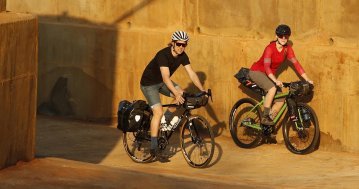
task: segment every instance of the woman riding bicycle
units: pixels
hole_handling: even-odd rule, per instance
[[[152,109],[153,115],[150,125],[151,137],[151,145],[150,152],[152,155],[156,155],[158,146],[158,132],[161,119],[164,113],[160,99],[160,93],[167,96],[174,98],[176,104],[181,104],[185,101],[182,96],[184,91],[174,82],[170,78],[180,65],[183,65],[191,80],[201,91],[205,91],[198,77],[192,68],[190,64],[189,58],[184,51],[188,43],[189,38],[186,32],[182,31],[177,31],[172,34],[172,40],[167,47],[159,51],[146,67],[142,75],[140,84],[141,90]]]
[[[291,62],[292,62],[297,72],[309,83],[313,84],[313,81],[309,79],[309,78],[300,64],[296,58],[293,50],[291,46],[287,44],[289,38],[291,34],[291,30],[289,26],[285,25],[280,25],[275,29],[276,36],[276,40],[271,42],[265,49],[260,59],[252,65],[250,69],[249,76],[256,84],[267,92],[264,103],[264,108],[263,117],[261,123],[265,125],[272,125],[274,124],[270,116],[270,112],[273,116],[275,116],[284,103],[284,99],[277,100],[276,99],[271,111],[271,105],[274,97],[277,92],[276,86],[282,87],[283,83],[277,79],[275,75],[278,68],[287,58]],[[280,89],[277,93],[281,93]]]

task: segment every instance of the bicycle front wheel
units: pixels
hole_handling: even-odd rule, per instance
[[[319,127],[319,123],[316,115],[314,111],[311,107],[306,104],[302,103],[297,103],[297,109],[299,117],[297,122],[293,122],[289,117],[290,117],[288,112],[283,122],[283,133],[284,139],[287,149],[293,153],[298,154],[306,154],[311,152],[315,150],[318,144],[320,132]]]
[[[138,163],[144,163],[149,162],[153,159],[150,153],[150,146],[151,144],[150,133],[151,132],[147,131],[140,130],[136,132],[124,132],[123,135],[123,142],[125,150],[129,157],[134,161]]]
[[[180,134],[181,146],[182,152],[185,159],[190,166],[197,168],[202,168],[208,165],[212,158],[213,157],[215,145],[214,138],[212,131],[206,119],[200,116],[191,116],[187,122],[187,123],[182,126]]]
[[[237,145],[242,148],[252,148],[257,146],[261,140],[261,132],[259,128],[253,128],[256,127],[260,127],[261,113],[259,106],[255,107],[257,103],[253,99],[247,98],[243,98],[236,102],[231,110],[229,120],[230,127],[230,131],[232,138]]]

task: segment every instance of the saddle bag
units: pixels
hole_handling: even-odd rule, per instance
[[[249,76],[249,72],[250,70],[251,69],[242,67],[234,76],[242,85],[257,93],[261,94],[262,92],[261,88],[257,86],[257,84],[252,81]]]
[[[234,76],[241,84],[246,85],[248,79],[249,80],[250,80],[249,76],[249,72],[250,70],[251,69],[242,67]]]
[[[142,128],[143,129],[148,129],[150,126],[150,119],[151,115],[149,106],[148,105],[145,101],[141,100],[137,100],[133,102],[132,103],[126,100],[124,100],[119,103],[118,113],[118,123],[117,127],[118,129],[123,131],[124,132],[135,132]]]

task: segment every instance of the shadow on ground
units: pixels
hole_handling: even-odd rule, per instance
[[[37,122],[36,149],[36,157],[55,157],[91,163],[100,163],[104,158],[108,156],[115,147],[118,144],[122,145],[122,132],[115,127],[100,125],[93,123],[76,122],[68,120],[60,119],[62,121],[54,121],[54,117],[46,117],[42,116]]]

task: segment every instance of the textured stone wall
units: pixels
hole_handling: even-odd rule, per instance
[[[91,0],[55,0],[39,3],[35,0],[14,0],[6,3],[9,10],[34,13],[39,15],[40,22],[39,37],[39,76],[38,105],[44,113],[53,114],[71,115],[78,118],[91,119],[107,119],[116,115],[117,103],[123,99],[143,99],[139,86],[139,80],[145,66],[159,49],[164,48],[169,41],[171,33],[180,28],[190,33],[190,44],[185,51],[189,54],[193,69],[201,72],[206,88],[212,88],[214,93],[214,101],[211,106],[197,112],[207,116],[217,133],[228,134],[228,118],[231,107],[238,99],[247,96],[237,86],[237,82],[233,76],[240,67],[249,66],[260,57],[265,46],[275,37],[274,30],[279,23],[286,23],[292,27],[293,33],[291,38],[296,55],[308,74],[315,82],[315,95],[310,104],[317,112],[322,133],[321,148],[332,148],[359,152],[359,138],[354,135],[359,132],[359,127],[355,126],[359,118],[359,112],[355,110],[359,102],[358,84],[359,54],[358,12],[359,2],[350,0],[305,1],[285,0],[250,1],[244,0],[181,0],[177,1],[163,0],[125,0],[121,1]],[[172,78],[184,88],[193,88],[184,70],[180,69]],[[280,79],[284,81],[298,80],[298,77],[290,67],[284,67]]]
[[[14,164],[18,161],[28,161],[34,158],[35,138],[36,106],[37,82],[37,51],[37,20],[35,16],[27,14],[21,14],[9,12],[2,12],[0,15],[0,34],[1,38],[0,43],[0,105],[1,103],[0,113],[0,169]]]

